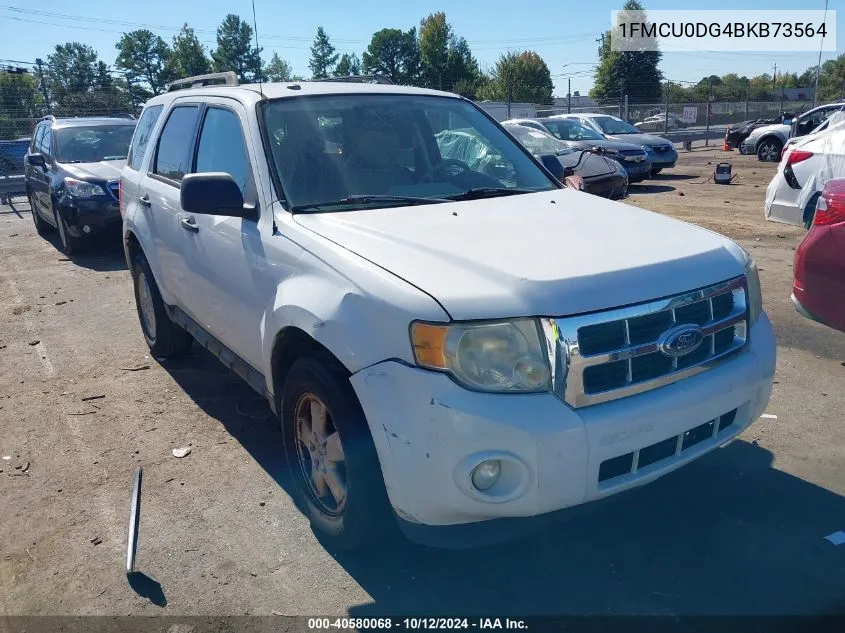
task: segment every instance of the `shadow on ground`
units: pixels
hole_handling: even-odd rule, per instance
[[[674,191],[675,187],[668,185],[651,184],[651,181],[639,183],[629,185],[629,194],[647,194],[664,193]],[[660,179],[662,177],[658,176],[656,178]]]
[[[662,173],[652,176],[651,175],[651,180],[662,181],[669,181],[696,179],[698,176],[687,174],[674,173],[660,172]]]
[[[586,515],[545,529],[533,537],[483,549],[456,551],[433,550],[402,541],[381,542],[376,549],[362,553],[329,552],[374,600],[348,610],[353,617],[419,614],[454,615],[504,613],[515,615],[610,614],[845,614],[845,546],[835,547],[823,537],[845,528],[845,498],[773,468],[773,455],[755,444],[739,440],[646,487],[624,495]],[[196,347],[192,357],[165,364],[165,368],[196,403],[225,426],[230,433],[283,488],[290,489],[281,456],[281,435],[269,407],[243,382],[205,351]],[[225,401],[217,397],[222,391],[232,396]]]

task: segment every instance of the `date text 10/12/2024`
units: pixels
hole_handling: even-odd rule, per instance
[[[308,629],[313,631],[337,629],[342,630],[354,629],[359,630],[448,630],[452,629],[463,630],[527,630],[528,626],[524,620],[508,618],[450,618],[428,617],[409,617],[399,618],[384,617],[380,618],[308,618]]]

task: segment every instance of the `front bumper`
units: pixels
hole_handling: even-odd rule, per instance
[[[673,167],[677,164],[678,155],[677,151],[673,147],[668,150],[661,152],[657,152],[651,149],[648,150],[648,156],[653,168],[664,169]]]
[[[628,178],[624,171],[588,178],[584,178],[585,191],[591,194],[612,199],[619,199],[627,196]]]
[[[122,222],[118,202],[112,196],[96,196],[91,198],[81,199],[66,195],[60,199],[60,211],[70,234],[77,237],[88,236],[93,236],[107,231],[119,233]]]
[[[647,178],[650,174],[652,167],[650,160],[645,160],[638,162],[631,162],[617,159],[625,170],[628,176],[629,182],[639,182]]]
[[[552,394],[508,395],[471,392],[457,385],[444,374],[422,370],[389,360],[356,373],[350,379],[368,419],[379,456],[389,498],[403,530],[413,540],[442,546],[461,541],[461,534],[471,534],[474,544],[479,533],[489,526],[492,540],[502,540],[529,524],[546,522],[548,513],[601,499],[652,481],[734,438],[761,415],[770,397],[775,364],[775,340],[769,320],[764,314],[751,330],[748,347],[737,356],[702,374],[641,394],[598,405],[573,410]],[[709,437],[684,450],[612,478],[606,477],[607,461],[666,442],[734,410],[733,423],[714,437]],[[478,492],[469,481],[472,468],[485,459],[502,459],[504,487],[493,496]],[[487,526],[474,525],[498,519]]]

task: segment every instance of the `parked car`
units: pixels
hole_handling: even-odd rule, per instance
[[[110,229],[117,235],[121,224],[118,203],[119,178],[135,127],[135,121],[130,118],[56,118],[49,116],[41,120],[36,127],[25,160],[25,183],[35,225],[39,234],[44,235],[53,228],[57,228],[63,252],[69,255],[76,253],[84,247],[87,241]]]
[[[725,142],[730,149],[739,148],[742,154],[742,143],[751,133],[755,129],[768,125],[781,124],[788,120],[791,121],[795,115],[791,113],[783,112],[778,117],[766,119],[760,118],[760,119],[744,121],[730,126],[726,128]]]
[[[668,126],[667,130],[681,129],[687,127],[686,123],[680,119],[670,114],[668,120],[665,114],[659,114],[650,116],[641,121],[634,124],[634,127],[643,132],[661,132]]]
[[[794,273],[792,300],[798,312],[807,317],[841,331],[845,331],[845,260],[842,255],[845,242],[845,179],[839,178],[827,181],[819,198],[812,226],[796,250],[793,269]]]
[[[790,137],[800,137],[808,134],[834,113],[843,109],[842,103],[824,105],[801,114],[794,120],[785,119],[783,123],[760,127],[752,131],[750,135],[744,140],[741,146],[741,152],[745,154],[756,154],[760,161],[776,162],[780,160],[782,150]]]
[[[765,217],[769,220],[809,228],[813,220],[813,214],[824,184],[828,179],[845,177],[845,116],[830,129],[823,123],[825,129],[797,139],[795,143],[786,145],[783,157],[774,176],[767,189],[764,210]],[[845,113],[837,113],[827,120],[841,117]]]
[[[722,235],[652,212],[563,188],[553,171],[563,171],[555,157],[537,159],[474,103],[449,93],[394,85],[312,82],[239,86],[233,73],[220,75],[226,86],[201,85],[210,78],[189,78],[147,101],[121,179],[125,246],[143,335],[155,359],[187,354],[193,339],[213,352],[263,395],[279,417],[291,494],[324,540],[345,548],[376,540],[396,522],[409,538],[432,545],[479,546],[544,524],[559,510],[604,498],[657,479],[738,436],[764,411],[771,393],[775,362],[775,338],[762,306],[757,268],[747,252]],[[487,173],[441,153],[435,135],[465,129],[483,140],[506,169]]]
[[[585,150],[571,148],[565,143],[547,132],[512,123],[504,126],[523,146],[536,156],[547,154],[555,155],[565,168],[570,168],[574,174],[582,178],[585,192],[613,199],[619,199],[627,196],[628,180],[627,173],[620,163],[611,158]]]
[[[14,140],[0,140],[0,177],[6,177],[16,175],[20,175],[24,173],[24,159],[31,140],[30,138],[22,138]]]
[[[585,113],[555,115],[551,118],[575,119],[611,139],[640,145],[645,148],[652,166],[652,175],[656,175],[664,169],[674,167],[677,161],[678,154],[671,142],[664,138],[644,133],[618,117],[604,114]]]
[[[609,139],[602,134],[574,119],[548,118],[536,119],[514,119],[504,122],[505,125],[513,123],[529,127],[550,133],[569,147],[573,149],[591,150],[595,148],[601,148],[604,155],[612,158],[621,164],[628,176],[629,183],[640,182],[649,177],[651,170],[651,164],[646,150],[643,146]]]

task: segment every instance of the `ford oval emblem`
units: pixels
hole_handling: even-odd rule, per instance
[[[667,356],[672,357],[681,357],[689,354],[696,350],[702,343],[704,339],[704,334],[699,326],[692,324],[685,324],[671,329],[664,333],[658,341],[658,346],[661,352]]]

